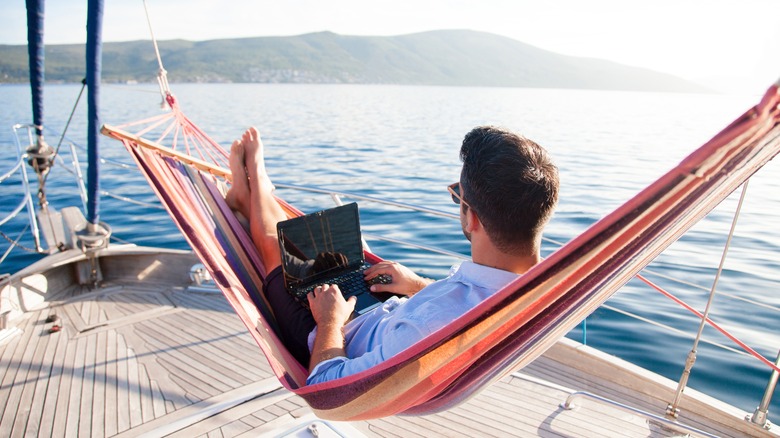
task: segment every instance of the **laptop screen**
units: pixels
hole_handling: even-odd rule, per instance
[[[345,205],[280,222],[277,228],[285,277],[288,287],[308,284],[321,278],[330,276],[349,267],[356,267],[362,265],[364,259],[357,203],[351,203]]]

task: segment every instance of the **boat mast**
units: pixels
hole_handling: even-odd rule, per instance
[[[90,232],[97,232],[99,221],[99,142],[100,135],[99,104],[102,58],[102,34],[103,0],[88,0],[86,67],[86,73],[88,92],[87,98],[88,104],[88,129],[87,136],[88,158],[87,186],[88,190],[87,213],[88,227]]]
[[[86,63],[87,94],[88,110],[87,150],[88,158],[87,185],[87,216],[86,229],[75,233],[82,249],[87,256],[87,263],[79,273],[79,281],[83,284],[89,282],[95,285],[103,278],[97,258],[99,251],[109,245],[111,230],[107,224],[99,221],[99,150],[100,126],[99,105],[102,59],[102,38],[103,0],[88,0]]]
[[[30,159],[29,163],[34,169],[39,179],[42,180],[48,172],[53,163],[54,151],[45,142],[43,132],[44,128],[43,99],[44,75],[44,61],[45,57],[43,35],[44,13],[44,0],[26,0],[26,6],[27,10],[29,75],[31,90],[33,117],[33,121],[36,137],[36,143],[30,145],[27,152]],[[47,203],[43,191],[39,190],[38,196],[41,208],[45,210]]]
[[[27,0],[28,44],[29,73],[32,99],[33,122],[35,127],[35,132],[39,139],[43,137],[43,95],[44,73],[44,53],[43,30],[44,8],[43,0]]]

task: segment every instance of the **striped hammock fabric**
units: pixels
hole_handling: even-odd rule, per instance
[[[305,386],[306,370],[291,357],[274,332],[274,317],[261,292],[262,279],[265,274],[252,241],[224,202],[220,179],[229,177],[226,171],[114,127],[104,126],[103,133],[123,142],[192,247],[209,271],[268,359],[276,376],[285,387],[302,397],[320,418],[348,421],[402,414],[419,415],[449,409],[508,373],[533,361],[598,307],[660,253],[780,151],[780,93],[776,84],[769,89],[761,102],[655,182],[486,301],[403,352],[381,364],[360,373],[321,384]],[[283,203],[290,217],[301,213]]]

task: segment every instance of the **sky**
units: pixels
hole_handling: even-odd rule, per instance
[[[469,29],[503,35],[540,48],[567,55],[603,59],[671,74],[726,92],[761,92],[780,78],[780,0],[592,0],[414,0],[338,0],[334,1],[300,0],[146,0],[154,34],[159,41],[172,39],[201,40],[244,37],[297,35],[311,32],[328,31],[346,35],[398,35],[440,29]],[[47,0],[44,44],[81,43],[86,39],[86,0]],[[105,0],[103,32],[105,42],[151,39],[142,0]],[[26,44],[25,2],[21,0],[3,0],[0,21],[0,44]]]

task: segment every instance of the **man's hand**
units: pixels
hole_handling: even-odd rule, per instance
[[[357,302],[355,296],[346,301],[337,285],[324,285],[318,287],[308,295],[308,300],[312,314],[317,324],[317,331],[311,356],[309,367],[310,372],[321,362],[336,357],[345,356],[343,327],[350,318]]]
[[[371,292],[388,292],[396,294],[410,296],[415,294],[425,287],[433,282],[433,280],[421,277],[399,263],[390,261],[382,261],[366,269],[363,273],[367,282],[380,274],[390,276],[393,280],[388,284],[384,284],[378,283],[371,286]]]
[[[342,328],[351,316],[356,304],[356,298],[351,296],[349,300],[345,300],[338,286],[326,284],[315,288],[314,291],[308,294],[308,300],[312,314],[316,322],[318,327],[324,325],[336,325]]]

